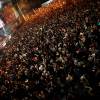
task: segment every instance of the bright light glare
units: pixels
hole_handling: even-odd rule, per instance
[[[0,10],[2,7],[2,2],[0,0]]]

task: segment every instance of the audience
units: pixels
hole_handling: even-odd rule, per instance
[[[99,45],[100,39],[100,15],[99,10],[100,0],[80,0],[80,2],[70,4],[70,6],[64,5],[62,8],[54,10],[50,16],[49,12],[45,17],[46,21],[44,23],[40,23],[40,19],[36,25],[32,20],[25,24],[17,31],[13,34],[11,39],[4,48],[3,53],[2,59],[0,61],[0,99],[3,100],[76,100],[83,99],[88,97],[90,98],[94,97],[99,97],[100,93],[100,43]]]

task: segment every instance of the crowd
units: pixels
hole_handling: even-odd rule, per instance
[[[0,100],[82,100],[86,98],[93,98],[98,97],[99,99],[100,93],[100,38],[100,11],[99,13],[100,7],[100,0],[81,0],[76,4],[72,4],[68,7],[64,6],[64,7],[60,9],[56,9],[53,14],[50,18],[46,18],[46,22],[41,23],[39,24],[35,24],[31,21],[26,24],[13,34],[11,40],[7,44],[4,49],[2,58],[0,62]]]

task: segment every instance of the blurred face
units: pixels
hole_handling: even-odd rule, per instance
[[[81,42],[85,42],[86,38],[85,39],[84,33],[80,33],[79,37],[81,41]]]
[[[58,49],[59,53],[61,51],[61,47],[59,47]]]
[[[84,37],[84,33],[80,33],[80,38]]]
[[[83,43],[85,42],[86,38],[84,37],[80,39]]]

